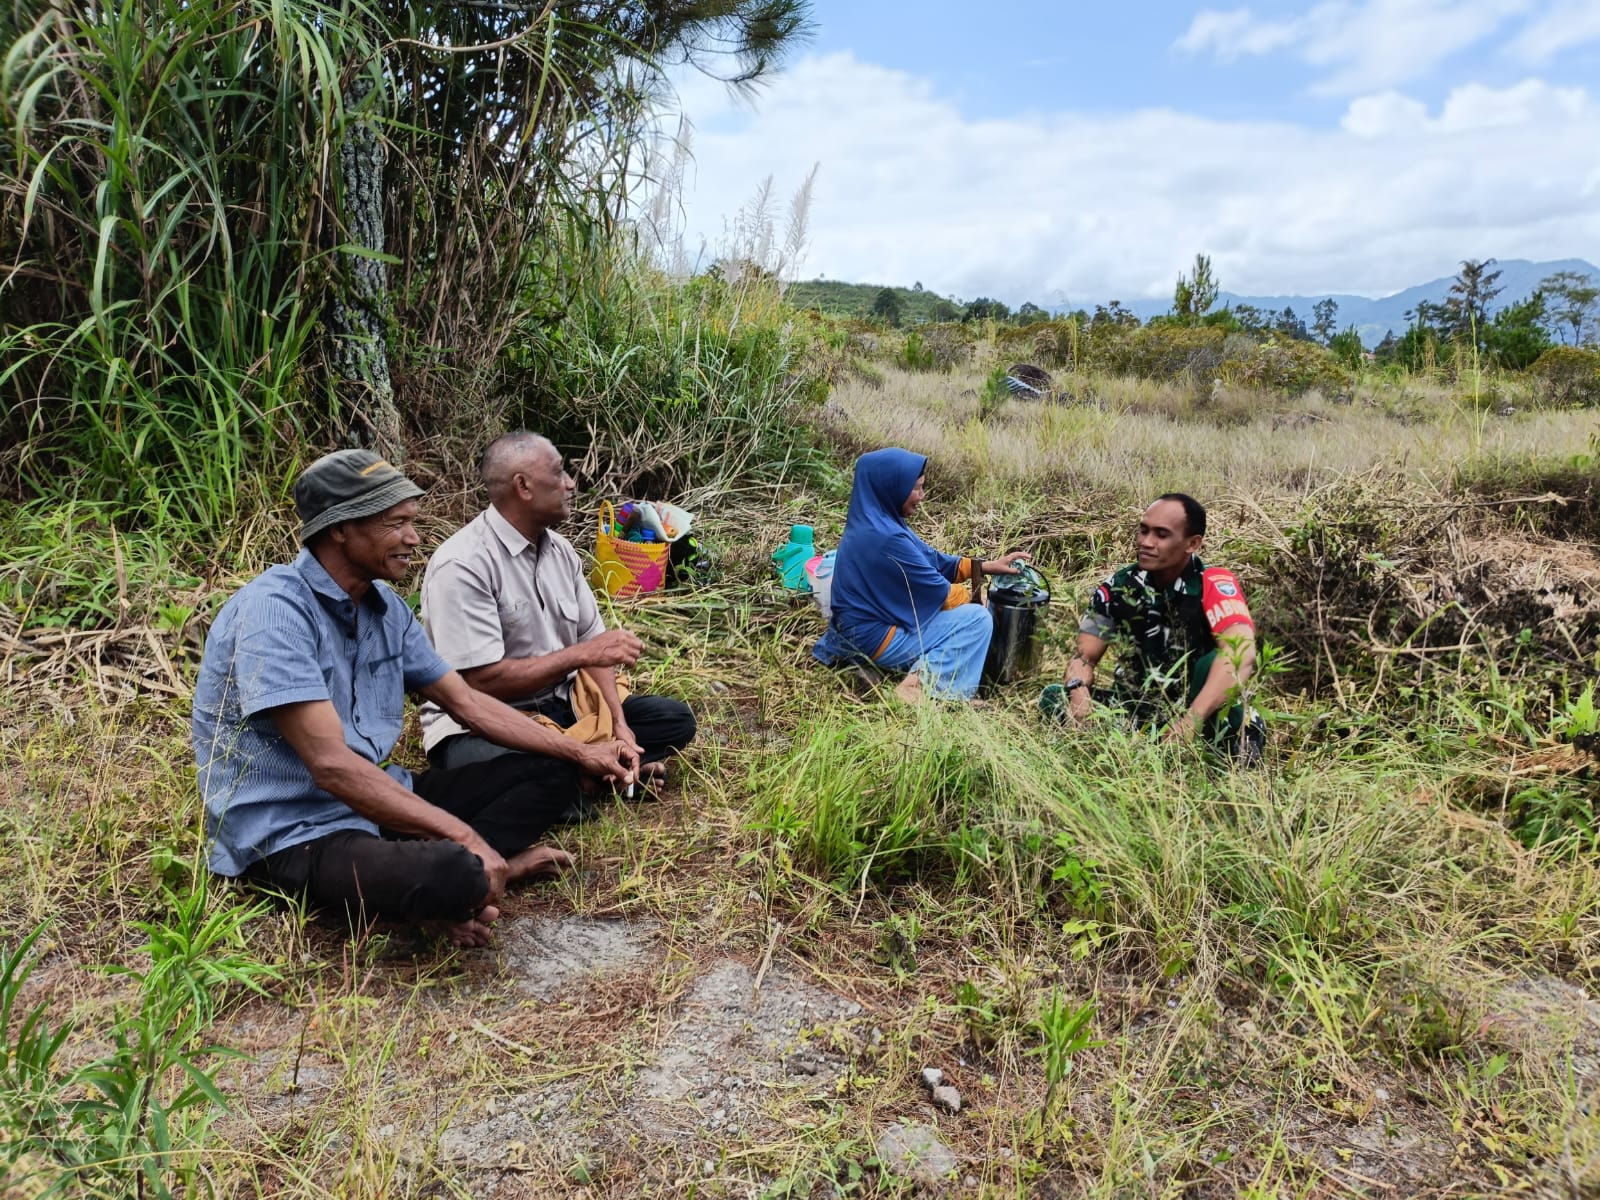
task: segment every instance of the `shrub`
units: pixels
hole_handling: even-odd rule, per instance
[[[1235,360],[1231,354],[1224,367],[1225,373],[1234,381],[1255,388],[1298,394],[1316,388],[1335,392],[1347,384],[1346,375],[1323,349],[1311,342],[1275,336],[1271,340],[1258,343],[1253,353]]]
[[[920,332],[915,329],[908,333],[896,359],[897,364],[903,369],[909,371],[929,371],[934,369],[933,356]]]
[[[1224,359],[1224,344],[1228,334],[1222,329],[1168,325],[1154,325],[1128,331],[1107,329],[1103,334],[1097,330],[1091,339],[1089,353],[1092,365],[1107,373],[1134,375],[1145,379],[1172,380],[1186,374],[1197,379],[1217,377]]]
[[[967,331],[961,325],[947,324],[929,324],[909,332],[901,349],[896,355],[896,361],[903,370],[948,372],[967,361],[971,357],[972,348]]]
[[[1334,335],[1329,342],[1329,350],[1336,360],[1349,370],[1356,370],[1362,365],[1364,350],[1359,334],[1352,326]]]
[[[1528,370],[1534,380],[1536,394],[1543,402],[1562,406],[1585,407],[1600,404],[1600,352],[1574,347],[1558,346],[1545,351]]]
[[[1081,335],[1077,322],[1071,318],[1033,322],[1024,326],[997,330],[995,339],[996,347],[1008,357],[1032,361],[1050,367],[1076,368]]]
[[[714,278],[675,284],[621,259],[610,274],[613,284],[578,294],[560,321],[546,325],[531,320],[507,341],[513,365],[484,419],[491,432],[500,425],[538,429],[575,457],[587,485],[673,494],[714,480],[750,476],[779,480],[803,464],[809,450],[796,447],[795,429],[805,408],[826,396],[820,382],[855,375],[881,382],[881,374],[859,359],[855,345],[811,359],[773,281],[752,275],[735,282]]]

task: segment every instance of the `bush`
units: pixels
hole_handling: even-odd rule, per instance
[[[948,324],[930,324],[908,332],[903,346],[896,356],[896,361],[901,368],[908,371],[929,371],[948,372],[958,365],[965,363],[971,357],[971,343],[963,326]]]
[[[1561,346],[1548,349],[1528,368],[1535,385],[1535,393],[1541,401],[1559,406],[1586,407],[1600,404],[1600,352],[1574,347]]]
[[[1077,321],[1071,318],[1037,321],[1020,327],[997,330],[995,339],[996,347],[1009,357],[1035,362],[1053,368],[1076,368],[1081,335]]]
[[[1337,361],[1349,370],[1357,370],[1362,365],[1364,350],[1360,337],[1353,326],[1331,337],[1328,345],[1329,351]]]
[[[1091,365],[1104,372],[1160,380],[1174,380],[1186,374],[1197,379],[1217,377],[1225,357],[1223,348],[1228,335],[1223,329],[1170,325],[1154,325],[1127,331],[1111,328],[1092,327],[1089,354]]]
[[[1315,344],[1274,334],[1261,338],[1219,326],[1188,326],[1162,322],[1131,330],[1106,326],[1091,326],[1086,358],[1092,367],[1108,374],[1120,374],[1161,381],[1177,381],[1186,378],[1200,386],[1219,379],[1254,389],[1296,394],[1316,388],[1337,392],[1346,386],[1348,378],[1326,351]]]
[[[146,524],[224,525],[236,515],[239,481],[315,422],[296,366],[319,314],[316,230],[329,226],[322,164],[342,133],[344,112],[318,65],[365,61],[374,51],[359,23],[339,21],[336,7],[240,0],[222,5],[32,6],[45,11],[29,29],[6,24],[0,107],[11,154],[0,179],[0,439],[0,483],[8,492],[106,503]]]
[[[1347,385],[1347,377],[1327,352],[1313,343],[1274,335],[1271,340],[1257,344],[1252,354],[1235,359],[1230,355],[1223,372],[1232,380],[1254,388],[1298,394],[1315,388],[1334,393]]]
[[[513,366],[485,414],[486,433],[521,425],[544,433],[573,456],[588,486],[670,495],[720,479],[747,477],[781,479],[804,464],[810,448],[795,443],[803,412],[826,396],[825,381],[849,374],[877,375],[849,346],[819,358],[806,356],[804,340],[772,280],[752,275],[733,281],[707,274],[679,286],[623,259],[608,274],[611,284],[576,296],[560,323],[528,323],[507,340]]]

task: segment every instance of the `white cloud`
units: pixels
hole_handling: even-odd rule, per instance
[[[1295,42],[1300,36],[1298,22],[1258,22],[1247,8],[1224,12],[1206,9],[1195,16],[1188,30],[1174,45],[1184,53],[1199,54],[1211,50],[1220,61],[1228,62],[1249,54],[1266,54]]]
[[[1350,103],[1340,125],[1345,131],[1362,138],[1458,133],[1487,129],[1506,129],[1545,123],[1581,122],[1589,102],[1585,89],[1553,87],[1541,80],[1531,79],[1500,90],[1479,84],[1462,85],[1448,95],[1437,118],[1430,118],[1425,104],[1394,91],[1358,98]]]
[[[1248,9],[1201,11],[1173,48],[1189,54],[1211,53],[1221,62],[1288,49],[1307,64],[1324,72],[1309,85],[1315,95],[1350,95],[1394,87],[1427,75],[1441,62],[1495,34],[1510,19],[1531,10],[1536,0],[1325,0],[1301,17],[1287,21],[1258,20]]]
[[[1555,0],[1548,10],[1532,21],[1515,37],[1508,48],[1511,55],[1518,60],[1530,64],[1543,64],[1563,51],[1600,40],[1600,4],[1593,0]]]
[[[1374,95],[1361,97],[1351,102],[1341,122],[1342,128],[1353,135],[1364,138],[1376,138],[1405,133],[1416,133],[1425,129],[1428,123],[1427,108],[1421,102],[1392,90]]]
[[[1439,120],[1439,128],[1451,131],[1524,126],[1547,122],[1559,123],[1581,119],[1588,104],[1587,92],[1581,87],[1553,87],[1540,80],[1530,79],[1504,89],[1495,89],[1476,84],[1468,84],[1454,90],[1443,105]]]
[[[1586,195],[1600,176],[1600,108],[1586,91],[1529,80],[1500,91],[1474,86],[1456,89],[1435,113],[1397,92],[1352,101],[1341,129],[1312,130],[1285,122],[1212,120],[1162,109],[1120,114],[1037,114],[979,121],[966,119],[921,79],[841,55],[805,58],[771,87],[754,113],[738,113],[715,95],[696,119],[695,156],[683,199],[691,228],[717,244],[723,224],[769,174],[783,197],[820,161],[808,254],[799,273],[878,283],[919,281],[943,293],[1042,302],[1060,294],[1074,301],[1170,294],[1173,280],[1198,251],[1210,252],[1226,289],[1254,293],[1341,291],[1382,294],[1444,273],[1463,257],[1600,258],[1600,212]]]

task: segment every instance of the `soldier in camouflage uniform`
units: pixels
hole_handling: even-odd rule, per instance
[[[1206,528],[1205,508],[1185,493],[1169,493],[1157,499],[1143,515],[1136,540],[1137,562],[1117,571],[1097,587],[1080,625],[1077,647],[1062,684],[1047,687],[1040,706],[1048,713],[1078,721],[1086,719],[1096,703],[1117,707],[1141,726],[1163,725],[1163,741],[1188,741],[1198,735],[1219,748],[1252,763],[1260,758],[1265,727],[1238,697],[1256,662],[1254,624],[1237,577],[1229,570],[1207,566],[1199,557]],[[1109,644],[1119,644],[1118,663],[1110,688],[1094,688],[1096,670]]]

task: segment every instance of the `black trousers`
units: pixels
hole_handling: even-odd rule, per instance
[[[341,909],[353,918],[380,916],[407,921],[467,919],[484,904],[489,884],[481,859],[454,841],[409,838],[386,832],[380,837],[359,831],[341,831],[273,853],[249,867],[244,876],[256,883],[307,899],[314,908]],[[512,755],[455,769],[434,769],[414,775],[412,788],[422,799],[464,820],[502,857],[510,857],[536,843],[578,798],[577,769],[569,763],[530,755]]]
[[[686,747],[697,732],[697,722],[688,704],[666,697],[632,694],[622,701],[624,719],[643,749],[642,762],[649,763],[662,760]],[[472,734],[461,734],[449,738],[435,746],[428,756],[435,767],[455,768],[519,753]],[[542,703],[534,710],[566,728],[576,722],[576,717],[568,701],[554,698]]]

